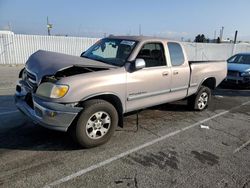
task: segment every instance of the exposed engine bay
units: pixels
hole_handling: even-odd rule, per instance
[[[73,65],[75,66],[68,67],[58,71],[55,75],[48,76],[48,75],[43,77],[41,81],[41,83],[46,82],[50,82],[54,83],[62,78],[76,75],[81,74],[93,72],[99,71],[108,70],[108,68],[89,67],[79,66]]]
[[[80,74],[89,73],[99,71],[107,70],[110,68],[98,67],[94,67],[88,66],[88,67],[76,65],[72,65],[74,66],[67,67],[62,69],[58,71],[53,75],[47,75],[43,76],[40,82],[41,83],[37,83],[39,82],[36,77],[36,75],[26,70],[25,68],[20,72],[19,77],[23,79],[33,91],[34,93],[39,85],[42,83],[46,82],[55,83],[62,78],[63,78]]]

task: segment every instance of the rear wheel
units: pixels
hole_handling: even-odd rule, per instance
[[[82,146],[88,148],[97,146],[103,144],[109,140],[114,133],[116,127],[118,123],[118,114],[114,106],[110,103],[106,101],[97,99],[93,99],[95,100],[86,101],[83,106],[84,109],[80,116],[78,120],[75,128],[75,132],[74,136],[76,141]]]
[[[207,108],[208,105],[211,98],[211,90],[207,87],[203,86],[199,89],[198,93],[192,96],[188,99],[188,106],[192,109],[196,110],[201,111]]]

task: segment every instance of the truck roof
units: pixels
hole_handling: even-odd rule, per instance
[[[235,55],[250,55],[250,52],[245,52],[243,53],[238,53]]]
[[[111,35],[107,38],[121,39],[128,40],[143,41],[157,40],[164,41],[173,41],[171,40],[167,40],[169,39],[159,37],[145,36],[117,36]]]

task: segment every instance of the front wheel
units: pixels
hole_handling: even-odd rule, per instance
[[[118,123],[118,114],[114,106],[110,103],[106,101],[97,99],[93,99],[95,100],[86,101],[83,106],[84,109],[81,114],[78,120],[74,132],[75,130],[74,136],[76,141],[82,146],[86,148],[94,147],[103,144],[109,140],[114,133],[116,127]]]
[[[188,106],[192,109],[196,110],[201,111],[207,108],[208,105],[210,101],[211,97],[211,90],[207,87],[203,86],[199,89],[198,93],[192,96],[188,99]]]

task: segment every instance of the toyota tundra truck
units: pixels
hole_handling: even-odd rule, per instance
[[[207,107],[211,98],[211,90],[215,89],[225,78],[227,74],[227,65],[226,61],[188,61],[187,56],[183,47],[179,42],[171,41],[166,39],[141,36],[111,36],[100,40],[80,55],[80,57],[40,50],[31,55],[27,61],[24,68],[19,75],[19,81],[16,87],[15,102],[18,109],[30,118],[36,123],[47,128],[60,131],[71,132],[77,142],[83,147],[87,148],[97,146],[108,141],[113,134],[117,126],[123,126],[123,118],[124,114],[157,105],[171,102],[183,99],[187,99],[189,105],[193,110],[202,111]]]

